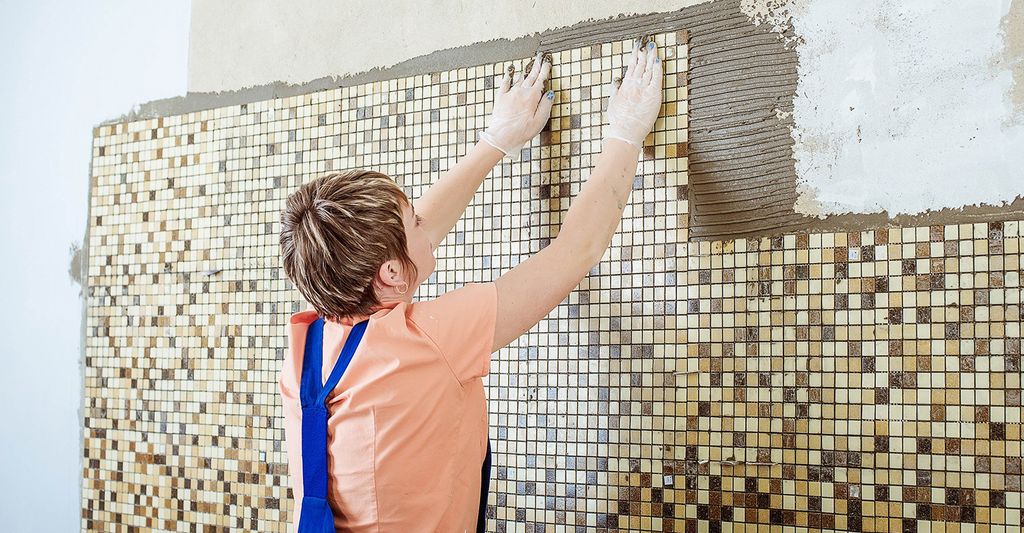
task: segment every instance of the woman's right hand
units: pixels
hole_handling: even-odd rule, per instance
[[[634,46],[627,72],[618,85],[614,79],[611,83],[611,95],[607,111],[609,122],[603,137],[619,139],[641,148],[644,140],[652,128],[659,114],[662,101],[662,89],[663,69],[655,43],[651,40],[646,49],[640,50],[639,42]]]

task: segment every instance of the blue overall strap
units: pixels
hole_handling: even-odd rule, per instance
[[[364,320],[353,327],[326,384],[321,385],[322,373],[322,350],[324,321],[322,317],[311,323],[307,331],[300,388],[300,397],[302,409],[302,442],[303,498],[298,529],[300,533],[334,531],[333,516],[326,499],[329,474],[327,469],[328,445],[328,412],[325,400],[337,384],[350,363],[369,321]]]

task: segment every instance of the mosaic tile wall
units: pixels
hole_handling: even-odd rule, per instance
[[[973,525],[979,530],[1015,531],[1021,526],[1021,226],[1016,222],[787,236],[766,239],[688,243],[686,31],[656,35],[666,57],[665,107],[643,153],[633,198],[606,258],[545,321],[496,355],[487,381],[495,468],[487,522],[490,531],[675,531],[784,530],[938,531]],[[82,526],[84,530],[285,531],[292,509],[276,380],[286,343],[284,324],[305,302],[279,269],[278,218],[287,195],[309,178],[333,168],[370,167],[391,174],[414,199],[462,154],[484,125],[503,64],[493,64],[154,119],[100,126],[95,131],[90,221]],[[469,282],[492,280],[550,242],[600,147],[603,98],[631,43],[620,41],[555,52],[551,86],[558,93],[550,126],[513,162],[506,159],[494,171],[438,254],[438,270],[420,290],[419,298],[430,298]]]

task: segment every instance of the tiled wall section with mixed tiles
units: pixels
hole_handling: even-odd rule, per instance
[[[487,525],[491,531],[729,531],[749,528],[872,531],[1019,530],[1021,523],[1021,227],[1017,222],[787,236],[757,240],[687,243],[686,31],[655,36],[666,55],[666,105],[645,150],[631,203],[605,261],[541,324],[495,356],[487,382],[495,467]],[[495,83],[506,65],[494,64],[99,128],[94,142],[87,328],[83,530],[147,529],[285,531],[292,507],[275,379],[285,347],[284,323],[306,305],[279,269],[278,218],[287,195],[315,175],[331,169],[370,167],[390,174],[415,198],[463,153],[487,121]],[[501,162],[438,253],[438,269],[418,295],[428,299],[468,282],[493,279],[550,242],[599,150],[606,84],[620,71],[628,40],[556,52],[551,87],[558,92],[550,126],[516,160]]]
[[[686,277],[679,315],[686,323],[686,360],[672,408],[676,414],[676,444],[686,446],[649,478],[652,492],[673,486],[687,516],[698,518],[699,529],[719,530],[721,522],[746,522],[845,531],[1021,531],[1021,222],[1009,222],[887,229],[850,233],[800,234],[754,240],[689,243],[681,274]]]
[[[507,62],[368,84],[169,117],[100,126],[95,135],[91,202],[83,527],[92,531],[115,529],[114,523],[183,532],[210,525],[239,530],[284,531],[292,510],[276,381],[286,343],[284,326],[290,313],[307,306],[279,268],[278,220],[288,194],[313,177],[331,169],[373,168],[391,175],[415,199],[474,142],[490,114],[495,88]],[[534,330],[497,354],[488,383],[496,465],[490,528],[508,529],[517,520],[565,521],[550,506],[557,496],[564,508],[567,483],[574,485],[571,521],[593,526],[608,522],[621,492],[616,476],[643,445],[650,457],[652,414],[637,409],[621,426],[609,427],[609,417],[619,417],[618,401],[654,401],[634,385],[666,387],[664,370],[683,354],[675,319],[677,242],[684,242],[686,165],[686,33],[657,34],[666,70],[664,111],[644,153],[633,202],[626,210],[623,228],[606,260],[586,283]],[[631,39],[554,52],[550,86],[557,94],[550,125],[513,162],[506,158],[494,171],[438,253],[437,271],[420,290],[419,298],[434,297],[471,281],[490,281],[550,243],[600,149],[608,83],[623,71]],[[520,70],[529,58],[514,60]]]

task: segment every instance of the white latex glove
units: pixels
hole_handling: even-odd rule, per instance
[[[524,78],[521,72],[512,77],[510,68],[502,79],[497,91],[489,125],[480,135],[481,139],[514,159],[518,158],[523,146],[539,133],[549,119],[554,99],[554,91],[541,92],[543,85],[551,70],[551,63],[538,52],[531,70]]]
[[[618,86],[614,79],[611,84],[611,95],[607,111],[609,123],[605,130],[605,138],[619,139],[641,148],[644,140],[652,128],[659,114],[662,101],[662,91],[663,69],[656,47],[652,40],[645,49],[641,50],[638,43],[634,46],[627,72]]]

